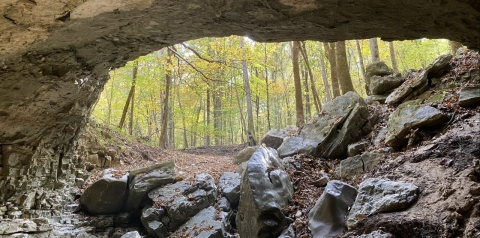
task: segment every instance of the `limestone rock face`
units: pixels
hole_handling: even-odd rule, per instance
[[[239,207],[236,221],[240,237],[277,237],[282,231],[287,224],[285,217],[281,209],[287,205],[293,194],[293,186],[289,176],[284,170],[276,151],[271,148],[262,147],[258,148],[251,158],[248,162],[247,168],[242,177]]]
[[[357,196],[348,216],[346,223],[349,228],[351,228],[357,224],[359,216],[368,216],[380,213],[398,211],[405,209],[412,205],[416,200],[420,189],[415,184],[401,182],[397,182],[375,178],[370,178],[360,184]]]
[[[102,178],[97,181],[85,190],[80,199],[80,204],[88,213],[93,214],[108,214],[119,213],[124,209],[124,205],[127,189],[128,173],[118,176],[115,174],[116,170],[108,169],[104,171]]]
[[[181,225],[190,217],[195,215],[201,210],[214,204],[217,196],[217,188],[211,175],[203,173],[198,175],[191,181],[186,180],[152,190],[147,195],[154,205],[145,207],[142,213],[141,219],[142,223],[150,235],[156,237],[166,237],[168,231],[172,231]]]
[[[439,110],[430,106],[420,105],[420,100],[415,100],[413,101],[406,102],[401,105],[389,116],[388,127],[388,133],[385,140],[386,144],[393,147],[401,147],[407,139],[405,137],[411,129],[414,129],[422,127],[428,127],[437,125],[444,122],[446,118],[444,114]]]
[[[329,237],[339,235],[345,230],[344,218],[348,213],[348,209],[354,203],[357,192],[355,188],[347,184],[337,180],[332,180],[327,185],[321,196],[317,201],[315,205],[311,210],[308,215],[309,226],[312,233],[313,237]]]
[[[285,137],[289,136],[294,133],[299,129],[295,126],[290,126],[280,130],[278,129],[274,129],[270,130],[265,134],[261,140],[261,144],[265,144],[266,147],[270,147],[276,149],[281,146]]]
[[[328,102],[324,106],[322,112],[314,117],[313,121],[306,124],[298,136],[286,137],[283,144],[278,149],[279,156],[282,158],[300,153],[304,153],[329,158],[345,158],[347,154],[347,149],[348,145],[358,140],[363,134],[362,130],[367,123],[368,115],[367,106],[363,98],[354,92],[349,92]]]
[[[154,165],[144,168],[132,171],[130,171],[130,180],[129,185],[128,196],[126,206],[127,211],[133,211],[139,208],[143,199],[145,198],[147,193],[153,189],[157,188],[175,181],[175,165],[174,161],[170,161],[162,164],[158,164]]]

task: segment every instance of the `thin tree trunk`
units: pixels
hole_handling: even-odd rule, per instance
[[[111,119],[112,103],[113,96],[114,84],[115,80],[116,70],[113,71],[112,79],[109,81],[111,82],[110,97],[107,97],[108,101],[108,105],[107,120],[107,126],[109,127],[111,123]]]
[[[299,70],[299,51],[300,45],[298,41],[294,41],[292,47],[292,57],[293,73],[294,77],[295,95],[296,120],[296,125],[300,128],[304,126],[305,120],[303,105],[302,94],[301,82]]]
[[[340,96],[340,91],[338,79],[337,74],[337,69],[336,54],[335,43],[329,42],[331,43],[324,43],[324,46],[326,54],[330,64],[330,69],[332,85],[333,96],[335,97]]]
[[[255,136],[254,125],[252,108],[251,91],[250,92],[249,77],[248,72],[247,63],[245,59],[245,55],[244,54],[244,58],[242,61],[242,67],[244,83],[245,90],[246,94],[247,108],[247,121],[248,127],[247,136],[248,144],[251,146],[256,145]],[[240,47],[243,51],[244,45],[244,40],[242,36],[240,39]]]
[[[379,52],[378,43],[376,38],[370,38],[369,41],[371,53],[372,62],[375,63],[380,61]]]
[[[128,95],[127,100],[124,106],[121,119],[118,127],[121,129],[124,127],[126,117],[129,107],[131,101],[134,94],[135,88],[136,79],[137,73],[138,62],[136,61],[134,61],[134,66],[132,76],[132,83],[131,88]]]
[[[399,72],[398,67],[398,66],[395,54],[394,45],[392,41],[391,41],[387,43],[389,44],[390,57],[391,61],[393,70],[395,70],[393,71],[397,73]]]
[[[173,51],[168,48],[167,49],[167,60],[165,70],[166,68],[165,81],[165,96],[161,121],[162,123],[161,128],[161,132],[159,142],[159,147],[163,149],[166,149],[168,145],[167,142],[167,134],[169,107],[169,97],[170,93],[171,77],[172,72],[169,68],[171,67],[172,63],[171,57],[173,56]]]
[[[304,91],[305,105],[305,114],[306,118],[310,118],[311,112],[311,107],[309,91],[308,83],[309,77],[307,71],[304,69],[302,69],[303,87]]]
[[[322,54],[320,54],[320,60],[319,60],[322,76],[322,78],[324,86],[324,90],[326,93],[326,97],[327,101],[330,101],[332,98],[329,82],[328,83],[327,69],[326,67],[324,58]],[[326,51],[324,48],[324,52],[326,55],[325,51]],[[321,42],[320,44],[322,44]],[[323,44],[325,44],[324,42]]]
[[[211,140],[210,135],[211,134],[210,129],[210,111],[211,107],[210,98],[210,91],[211,90],[207,89],[206,104],[206,130],[205,141],[205,145],[208,146],[211,144]]]
[[[269,83],[268,78],[267,59],[267,45],[268,44],[264,43],[264,65],[265,75],[266,93],[266,102],[267,120],[267,129],[270,130],[271,130],[270,113],[270,102],[269,97],[270,99],[269,92]]]
[[[340,42],[336,42],[336,52],[337,70],[337,74],[342,92],[342,95],[350,91],[355,91],[352,82],[349,70],[349,67],[347,59],[345,41],[338,41]]]
[[[132,89],[131,104],[130,109],[129,128],[129,135],[133,135],[133,127],[134,111],[135,103],[134,105],[135,99],[135,88],[136,88],[135,84],[132,84]],[[138,71],[138,60],[134,61],[133,76],[136,79]]]
[[[360,72],[364,82],[365,83],[367,82],[366,77],[365,68],[364,64],[363,57],[360,45],[360,41],[358,40],[356,40],[356,48],[359,56]]]
[[[311,89],[312,91],[312,96],[314,101],[314,105],[316,109],[316,112],[319,113],[322,107],[314,81],[313,73],[311,68],[305,44],[305,42],[301,42],[301,46],[300,51],[307,67],[310,80]]]
[[[246,128],[245,118],[243,112],[243,110],[239,95],[238,88],[239,87],[235,87],[236,97],[237,101],[237,105],[239,109],[240,117],[242,132],[242,139],[243,137],[243,133],[246,133],[247,129]],[[235,86],[237,83],[237,81],[235,75],[233,75],[234,81]],[[243,139],[242,140],[243,142]]]

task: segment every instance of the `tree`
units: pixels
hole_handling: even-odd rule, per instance
[[[131,101],[132,103],[132,109],[130,115],[131,119],[130,121],[132,124],[133,116],[133,100],[135,91],[135,87],[138,69],[138,63],[137,59],[134,63],[132,74],[132,82],[130,90],[128,95],[127,100],[124,106],[122,116],[118,127],[121,129],[124,127],[126,117]],[[130,123],[130,135],[132,134],[131,129],[132,131],[132,126]]]
[[[173,68],[172,62],[173,52],[171,48],[167,46],[167,58],[165,66],[166,70],[165,77],[165,97],[163,101],[163,108],[161,120],[161,131],[159,141],[159,147],[163,149],[166,149],[168,145],[167,142],[167,133],[168,121],[169,107],[169,103],[170,87],[172,79],[172,66]]]
[[[294,79],[295,93],[295,97],[296,119],[296,124],[300,129],[305,124],[304,113],[302,95],[301,81],[300,77],[299,68],[299,51],[300,45],[298,41],[294,41],[292,47],[292,57],[293,73]]]
[[[398,66],[395,54],[394,45],[392,41],[391,41],[387,43],[389,44],[390,57],[391,61],[393,70],[398,73],[399,72],[398,67]]]
[[[380,62],[379,51],[378,45],[377,38],[370,38],[369,40],[371,55],[372,63]]]
[[[317,113],[319,113],[322,107],[315,85],[313,74],[308,57],[307,51],[306,49],[305,42],[301,42],[300,48],[300,52],[301,52],[305,62],[306,66],[308,70],[308,75],[309,75],[312,93],[312,94],[314,101],[314,105],[316,109]],[[309,85],[307,84],[305,87],[306,87]]]
[[[324,87],[326,94],[326,100],[329,101],[332,99],[329,82],[328,81],[327,73],[327,69],[325,65],[324,55],[321,54],[319,57],[319,62],[321,70]],[[326,53],[326,50],[325,49],[322,51]],[[322,43],[325,44],[327,43]],[[321,42],[320,44],[322,44]],[[320,49],[319,51],[321,51]]]
[[[326,54],[327,58],[329,61],[330,65],[330,69],[332,86],[333,96],[335,97],[340,96],[340,91],[337,73],[337,67],[335,47],[335,43],[329,42],[331,43],[324,43],[324,47]]]
[[[249,145],[251,146],[256,145],[255,136],[253,117],[252,106],[251,94],[250,87],[249,77],[247,63],[245,57],[245,51],[243,51],[242,68],[244,83],[244,87],[246,95],[247,109],[247,122],[248,126],[247,131],[247,140]],[[240,39],[240,48],[244,50],[244,39],[242,36]]]
[[[365,68],[364,64],[363,57],[360,45],[360,41],[359,40],[355,40],[356,44],[356,47],[359,57],[360,71],[362,75],[362,77],[365,83],[367,82],[366,77]]]
[[[350,74],[348,62],[347,60],[346,49],[345,41],[340,41],[335,43],[336,49],[337,74],[339,83],[342,91],[342,95],[350,91],[355,91],[354,87],[353,86]]]

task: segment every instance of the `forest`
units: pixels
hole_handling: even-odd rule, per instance
[[[123,67],[109,71],[110,78],[94,108],[92,116],[97,121],[111,128],[115,128],[129,135],[141,138],[147,143],[161,148],[176,149],[212,145],[255,144],[268,130],[295,125],[299,127],[322,110],[322,104],[349,91],[355,91],[363,97],[367,96],[365,86],[365,67],[373,62],[383,61],[396,72],[400,73],[410,69],[418,70],[427,65],[439,55],[459,47],[456,43],[441,39],[421,39],[410,41],[399,41],[387,42],[376,38],[329,43],[310,41],[300,41],[276,43],[260,43],[252,41],[247,37],[232,36],[224,38],[204,38],[173,45],[129,62]]]

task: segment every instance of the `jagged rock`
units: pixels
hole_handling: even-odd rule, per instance
[[[360,155],[353,156],[341,161],[340,160],[340,164],[335,171],[335,175],[340,178],[347,180],[352,179],[355,175],[370,171],[374,169],[381,161],[385,156],[384,154],[378,151],[373,151],[371,152],[367,152]]]
[[[312,233],[313,237],[327,237],[339,235],[345,230],[344,220],[350,206],[354,203],[357,192],[355,188],[347,184],[337,180],[332,180],[326,186],[325,190],[317,201],[315,205],[311,210],[308,215],[309,226]]]
[[[293,186],[288,175],[284,170],[276,151],[272,148],[262,147],[257,149],[248,162],[247,168],[242,176],[240,200],[236,221],[240,237],[275,237],[279,235],[287,224],[285,217],[281,209],[287,205],[293,194]]]
[[[234,164],[240,164],[244,162],[249,160],[252,155],[255,151],[257,147],[258,146],[249,146],[242,150],[236,155],[234,156],[233,161]]]
[[[125,197],[127,190],[128,173],[118,176],[116,171],[111,169],[104,170],[104,172],[102,177],[85,190],[80,199],[80,204],[88,213],[93,214],[108,214],[119,213],[124,209],[124,205]]]
[[[365,216],[369,216],[380,213],[398,211],[403,210],[411,206],[416,200],[420,189],[415,185],[411,183],[397,182],[375,178],[370,178],[363,182],[359,185],[358,194],[348,216],[346,223],[349,229],[354,227],[358,221],[358,217]]]
[[[231,204],[238,202],[238,201],[240,197],[240,189],[241,175],[237,173],[231,172],[226,172],[221,175],[221,176],[219,180],[218,187],[219,191],[221,191],[223,196],[225,196]]]
[[[325,176],[323,176],[319,179],[311,182],[311,184],[312,184],[317,187],[324,187],[328,184],[329,180],[329,178],[328,177],[324,175]]]
[[[283,144],[278,149],[278,153],[281,158],[301,153],[305,153],[317,156],[321,156],[327,158],[344,158],[347,154],[347,145],[359,140],[363,133],[362,130],[367,122],[368,116],[367,106],[364,100],[355,92],[349,92],[328,102],[323,106],[323,111],[314,117],[313,121],[306,124],[298,136],[286,137]]]
[[[281,235],[277,237],[280,238],[293,238],[297,237],[294,235],[296,234],[294,229],[293,224],[291,224],[280,234]]]
[[[235,237],[232,233],[234,233],[233,228],[235,224],[236,213],[232,211],[228,211],[228,212],[221,211],[220,214],[222,225],[222,231],[223,237],[235,238],[236,237],[238,238],[238,233]]]
[[[462,89],[461,90],[459,95],[458,104],[463,107],[473,107],[479,105],[480,105],[480,86],[475,86],[473,87],[466,87]]]
[[[369,86],[370,94],[368,95],[381,95],[386,93],[396,88],[402,84],[404,80],[400,73],[396,73],[398,74],[394,74],[385,76],[378,76],[376,75],[371,77]]]
[[[145,199],[147,193],[153,189],[171,183],[175,181],[175,163],[173,160],[165,163],[152,165],[141,169],[130,171],[130,178],[128,196],[126,204],[126,211],[133,211],[140,208],[143,199]]]
[[[21,219],[7,220],[9,221],[3,220],[0,224],[0,236],[7,235],[12,235],[16,233],[28,233],[32,234],[45,232],[50,231],[54,228],[49,224],[47,219],[43,218],[35,218],[33,219]]]
[[[222,223],[216,220],[216,216],[217,212],[214,207],[210,206],[210,207],[203,209],[183,225],[178,228],[177,231],[172,234],[171,237],[182,237],[215,238],[223,238],[222,231]]]
[[[379,61],[368,65],[365,72],[366,73],[365,77],[366,81],[365,87],[366,89],[367,95],[371,95],[371,90],[370,86],[371,82],[371,78],[374,76],[378,76],[380,77],[392,74],[394,73],[393,69],[389,68],[383,61]]]
[[[373,105],[376,101],[377,102],[381,104],[384,104],[386,99],[389,95],[390,94],[385,94],[383,95],[370,95],[365,98],[365,102],[369,105]]]
[[[385,140],[385,144],[394,147],[399,147],[404,146],[406,139],[406,135],[413,129],[424,127],[429,127],[437,125],[442,123],[446,120],[446,116],[439,110],[430,106],[424,106],[420,105],[421,100],[414,100],[402,104],[389,116],[388,127],[388,133]]]
[[[240,175],[244,174],[243,173],[246,169],[248,162],[249,161],[244,161],[246,162],[243,162],[239,165],[238,166],[236,169],[236,173],[238,173]]]
[[[294,126],[290,126],[283,129],[274,129],[270,130],[265,134],[261,140],[261,144],[263,144],[267,147],[270,147],[276,149],[281,146],[285,137],[290,136],[290,135],[295,133],[298,131],[298,127]]]
[[[140,233],[139,235],[138,231],[132,231],[128,232],[121,236],[121,238],[141,238]]]
[[[380,230],[377,230],[367,234],[363,234],[359,236],[355,236],[355,238],[394,238],[394,236],[392,234],[388,233],[385,232]]]
[[[164,237],[167,231],[171,231],[178,227],[190,217],[196,214],[202,209],[214,204],[217,194],[217,189],[213,177],[208,174],[203,173],[196,175],[192,180],[185,180],[159,188],[154,189],[147,194],[153,205],[144,208],[141,218],[142,223],[147,230],[149,234],[155,237]]]
[[[351,157],[359,154],[365,150],[369,144],[369,142],[367,141],[362,141],[358,142],[348,145],[347,149],[348,151],[348,156]]]
[[[217,208],[221,211],[226,212],[230,211],[231,209],[230,203],[226,197],[221,197],[218,202],[217,204],[218,204]]]
[[[448,53],[440,56],[431,64],[423,71],[418,74],[414,79],[405,81],[402,85],[393,91],[387,98],[385,102],[390,105],[395,104],[399,104],[405,101],[412,99],[426,91],[429,87],[429,80],[434,77],[438,77],[442,75],[446,68],[450,60],[452,59],[452,55]]]

